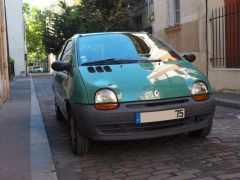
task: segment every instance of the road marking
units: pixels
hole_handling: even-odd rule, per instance
[[[50,149],[49,143],[46,134],[40,109],[38,100],[37,98],[35,89],[32,78],[31,79],[31,112],[30,125],[30,129],[31,161],[31,180],[58,180]]]

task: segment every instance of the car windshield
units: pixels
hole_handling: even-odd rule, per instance
[[[144,33],[111,33],[107,34],[99,34],[79,37],[78,42],[78,50],[79,60],[81,65],[90,65],[105,63],[127,63],[142,62],[147,63],[151,61],[174,61],[179,60],[182,58],[177,54],[163,42],[151,35]]]

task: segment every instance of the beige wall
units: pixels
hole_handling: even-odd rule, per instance
[[[0,1],[0,106],[1,106],[3,102],[9,98],[9,85],[8,72],[7,53],[7,49],[6,32],[5,21],[4,6],[3,1]]]
[[[213,69],[210,59],[212,56],[212,28],[209,20],[211,17],[211,10],[217,8],[224,6],[224,0],[208,0],[208,12],[207,23],[206,20],[206,0],[181,0],[180,3],[181,18],[180,22],[180,26],[168,28],[168,0],[155,0],[154,3],[155,19],[153,23],[153,33],[161,38],[174,47],[179,51],[185,53],[194,53],[197,57],[195,64],[204,74],[207,74],[207,68],[209,68],[209,72],[208,76],[211,83],[214,89],[218,91],[225,90],[240,91],[240,83],[239,79],[240,75],[240,69],[231,70],[223,69]],[[207,65],[207,52],[209,55],[209,62]],[[207,37],[208,38],[208,53],[207,51]],[[207,34],[206,29],[209,29]]]
[[[240,79],[239,81],[240,75],[240,70],[238,69],[210,69],[209,72],[209,78],[211,85],[212,83],[213,88],[215,91],[230,92],[240,92]]]
[[[206,11],[205,0],[181,0],[180,3],[181,18],[180,22],[181,22],[180,26],[172,28],[168,28],[168,0],[155,0],[154,3],[155,16],[155,20],[153,23],[153,28],[154,34],[160,37],[179,51],[185,53],[193,53],[198,57],[194,64],[206,75],[207,70],[206,51],[206,28],[205,30],[206,24]]]
[[[218,8],[221,6],[224,6],[224,0],[208,0],[209,13],[210,15],[211,9]]]
[[[205,17],[205,0],[182,0],[180,1],[181,21],[181,25],[185,24],[190,22],[197,21],[200,19]],[[168,27],[168,0],[154,0],[154,4],[155,20],[153,23],[154,31],[154,33],[156,33]]]

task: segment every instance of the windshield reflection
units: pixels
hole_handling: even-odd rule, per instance
[[[182,59],[178,55],[165,44],[156,38],[150,35],[143,33],[133,33],[135,34],[129,33],[104,33],[102,34],[92,35],[80,37],[78,40],[78,48],[79,60],[81,64],[99,61],[112,58],[124,60],[157,60],[166,62],[167,61],[174,61]]]

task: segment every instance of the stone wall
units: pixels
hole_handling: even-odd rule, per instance
[[[3,102],[7,100],[9,97],[9,85],[8,72],[7,53],[7,46],[6,35],[5,16],[4,6],[3,1],[0,1],[0,106],[1,106]]]

